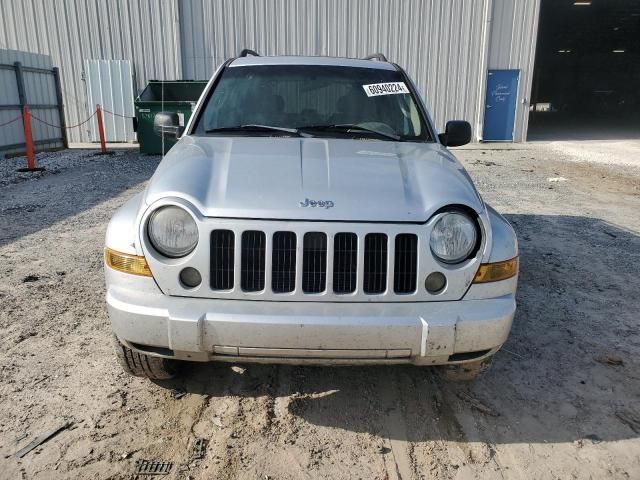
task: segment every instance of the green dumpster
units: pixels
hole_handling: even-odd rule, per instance
[[[151,80],[135,101],[135,107],[136,119],[134,123],[134,129],[137,133],[137,139],[140,146],[140,152],[147,154],[162,154],[162,138],[153,131],[154,118],[157,113],[163,111],[171,111],[179,115],[181,125],[186,125],[199,98],[207,83],[206,81],[163,81]],[[176,142],[165,138],[164,142],[165,154]]]

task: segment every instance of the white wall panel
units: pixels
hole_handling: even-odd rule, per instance
[[[87,117],[96,109],[95,105],[100,104],[103,109],[103,123],[106,142],[129,142],[135,139],[131,117],[134,117],[134,97],[133,74],[131,62],[124,60],[86,60],[84,69],[87,87],[88,105]],[[92,121],[88,123],[91,141],[96,142],[100,140],[96,121]]]

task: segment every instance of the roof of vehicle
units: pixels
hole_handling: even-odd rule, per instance
[[[231,67],[246,66],[269,65],[310,65],[335,66],[356,67],[389,70],[397,70],[393,64],[386,62],[374,60],[368,60],[338,57],[316,56],[247,56],[234,59],[229,66]]]

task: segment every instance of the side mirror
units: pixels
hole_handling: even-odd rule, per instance
[[[440,141],[444,146],[452,147],[461,146],[467,144],[471,141],[472,133],[471,125],[467,121],[456,120],[447,122],[445,132],[438,135]]]
[[[167,138],[178,139],[182,134],[184,129],[185,128],[179,125],[179,117],[177,113],[173,112],[158,112],[154,118],[154,131],[157,135],[166,137]]]

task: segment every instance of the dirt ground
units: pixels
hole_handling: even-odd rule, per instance
[[[2,160],[0,187],[0,479],[51,479],[132,478],[137,459],[173,461],[168,479],[203,478],[228,479],[437,479],[498,478],[561,479],[640,479],[640,281],[640,170],[634,167],[583,163],[579,147],[566,153],[542,144],[493,150],[483,145],[457,152],[486,200],[506,215],[517,231],[521,249],[521,270],[517,316],[508,342],[495,358],[492,370],[473,384],[448,384],[432,370],[413,367],[325,368],[274,366],[189,365],[183,379],[166,385],[125,376],[114,361],[104,298],[102,251],[106,223],[117,208],[143,187],[160,159],[122,152],[112,156],[94,156],[81,150],[40,157],[49,170],[33,178],[11,173],[21,160]],[[14,455],[23,445],[69,420],[74,424],[20,459]],[[207,441],[204,459],[193,460],[192,449],[198,437]]]

